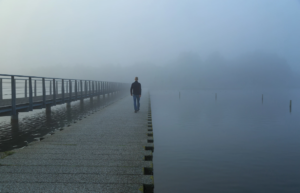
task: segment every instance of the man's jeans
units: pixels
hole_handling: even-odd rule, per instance
[[[135,111],[138,111],[140,108],[140,96],[139,95],[135,95],[133,94],[134,108]]]

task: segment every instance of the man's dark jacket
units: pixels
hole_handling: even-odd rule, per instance
[[[132,83],[130,90],[130,93],[136,95],[141,95],[141,85],[138,81],[134,81],[136,82]]]

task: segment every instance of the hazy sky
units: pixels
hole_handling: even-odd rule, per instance
[[[294,0],[146,0],[28,0],[0,0],[0,64],[2,73],[21,74],[20,69],[54,65],[97,65],[112,64],[125,66],[140,63],[163,65],[175,59],[183,52],[193,52],[199,54],[201,58],[205,58],[211,53],[218,52],[228,58],[232,58],[244,53],[259,51],[277,54],[285,58],[294,70],[300,70],[300,0]]]

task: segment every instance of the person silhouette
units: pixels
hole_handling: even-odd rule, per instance
[[[140,109],[140,102],[141,92],[142,88],[141,90],[141,85],[138,81],[138,77],[135,77],[135,82],[132,83],[130,90],[131,96],[133,96],[134,106],[135,113],[139,111]]]

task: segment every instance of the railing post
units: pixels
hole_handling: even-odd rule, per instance
[[[3,98],[3,90],[2,77],[0,80],[0,100],[4,99]]]
[[[82,108],[83,106],[84,99],[83,90],[83,84],[81,79],[80,82],[80,94],[81,92],[80,97],[80,102]]]
[[[64,91],[65,93],[64,88],[64,79],[62,79],[62,89],[61,87],[62,93],[62,102],[64,102],[65,101],[64,96]]]
[[[98,95],[97,94],[97,81],[93,81],[94,92],[94,96]]]
[[[29,110],[32,111],[33,109],[33,102],[32,93],[33,95],[32,88],[32,79],[33,78],[29,77]]]
[[[93,81],[89,81],[90,93],[90,101],[92,105],[93,103],[93,95],[94,97],[93,88]]]
[[[69,93],[69,99],[67,103],[66,102],[66,107],[69,108],[71,107],[72,96],[71,87],[71,80],[68,81],[66,86],[68,86],[69,91],[68,89]]]
[[[104,98],[106,98],[106,82],[103,83],[104,89]]]
[[[100,81],[100,95],[102,95],[102,81]]]
[[[67,81],[66,83],[66,89],[65,93],[69,93],[69,85]]]
[[[109,94],[111,97],[111,83],[110,82],[108,83],[109,89]]]
[[[89,81],[89,94],[91,97],[91,81]]]
[[[110,90],[110,82],[107,83],[107,87],[108,97],[112,96],[111,95]]]
[[[25,80],[25,84],[24,93],[25,98],[27,98],[27,80]]]
[[[95,94],[95,81],[92,81],[92,96],[96,95]]]
[[[57,96],[58,94],[58,81],[56,81],[56,90],[55,91]]]
[[[46,107],[46,89],[45,82],[45,78],[42,78],[42,82],[43,92],[42,90],[43,94],[43,106]]]
[[[87,88],[86,79],[84,82],[84,98],[86,98],[87,94]]]
[[[57,88],[56,81],[57,80],[53,79],[53,104],[56,105],[56,94],[57,94],[56,90]],[[50,86],[50,88],[51,88],[51,87]]]
[[[38,96],[37,95],[37,80],[34,80],[34,97]]]
[[[78,93],[77,94],[78,91],[77,80],[75,80],[75,98],[77,101],[77,97]]]
[[[103,96],[103,99],[105,99],[105,93],[104,86],[104,82],[102,82],[101,85],[102,85],[101,88],[101,92]]]
[[[77,90],[79,96],[80,88],[80,84],[77,80]]]
[[[105,98],[106,96],[106,82],[103,82],[103,92]]]
[[[49,85],[50,91],[50,95],[52,95],[52,83],[51,79]]]
[[[15,80],[14,76],[11,76],[11,102],[12,110],[11,123],[14,123],[18,122],[18,114],[16,110],[16,89]]]
[[[97,96],[98,95],[97,82],[98,81],[94,81],[94,85],[95,91],[94,95]]]
[[[69,80],[69,100],[71,103],[72,99],[72,82],[73,81]]]
[[[96,81],[96,85],[97,95],[98,104],[100,101],[100,86],[99,81]]]
[[[83,89],[82,80],[80,80],[80,88],[81,98],[83,98]]]
[[[107,82],[107,95],[109,99],[109,82]]]

